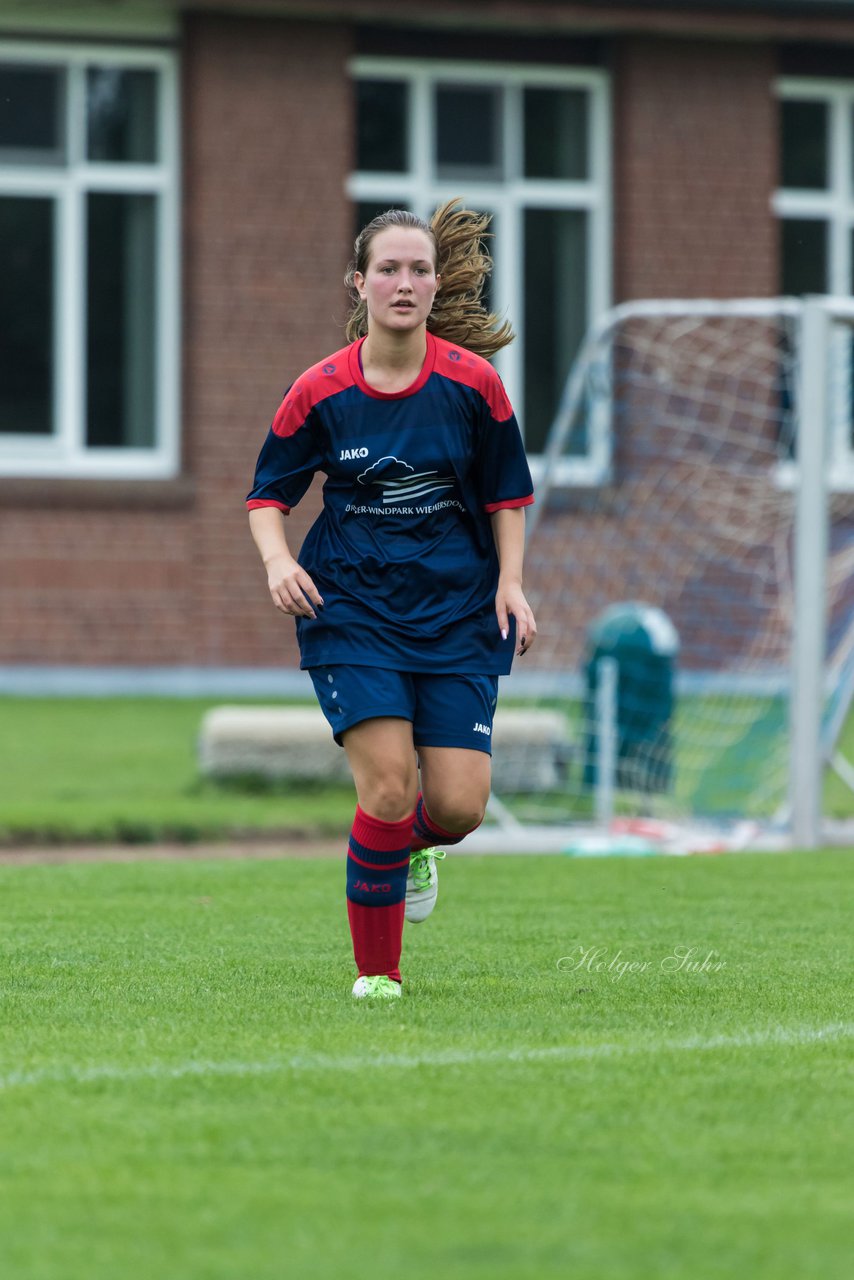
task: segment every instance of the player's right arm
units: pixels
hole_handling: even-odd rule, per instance
[[[258,458],[253,487],[247,498],[251,534],[266,568],[271,597],[276,608],[288,615],[314,619],[323,601],[311,577],[300,565],[290,550],[286,539],[284,519],[305,494],[315,473],[324,465],[324,440],[313,407],[316,398],[310,376],[306,375],[289,389],[276,414]]]
[[[282,512],[278,507],[267,506],[250,509],[249,516],[251,534],[267,571],[269,591],[276,608],[288,615],[316,618],[315,609],[323,607],[323,601],[310,575],[302,569],[288,547]]]

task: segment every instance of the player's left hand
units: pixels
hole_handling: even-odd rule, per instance
[[[504,583],[500,578],[495,603],[496,615],[500,633],[505,640],[509,634],[509,617],[514,617],[516,621],[517,656],[521,656],[529,652],[536,638],[537,633],[536,620],[522,590],[521,584],[517,582]]]

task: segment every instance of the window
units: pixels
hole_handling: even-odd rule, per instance
[[[492,214],[494,274],[489,284],[489,306],[510,318],[518,339],[494,358],[520,420],[535,472],[575,354],[588,327],[610,304],[608,87],[605,73],[593,71],[361,58],[354,65],[357,113],[357,169],[348,183],[361,225],[388,207],[408,207],[427,218],[440,202],[458,195],[471,207]],[[608,464],[606,432],[581,427],[571,443],[562,478],[568,483],[597,483]]]
[[[824,294],[847,296],[854,293],[854,84],[826,80],[786,79],[779,83],[781,101],[779,168],[782,183],[774,198],[774,208],[781,220],[780,291],[787,295]],[[854,340],[850,329],[839,327],[832,340],[831,363],[831,398],[834,484],[846,488],[854,487]]]
[[[171,54],[100,47],[91,50],[0,43],[0,342],[0,476],[164,477],[177,471],[178,336],[177,117],[175,64]]]

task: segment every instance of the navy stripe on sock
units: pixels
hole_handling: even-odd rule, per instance
[[[367,846],[358,841],[351,832],[349,839],[349,847],[357,857],[366,863],[374,866],[385,867],[406,860],[409,854],[409,843],[399,849],[388,851],[378,851]]]
[[[401,866],[394,867],[382,866],[377,867],[363,866],[348,856],[347,863],[347,882],[346,895],[348,900],[368,906],[386,906],[402,902],[405,898],[408,869],[408,860]],[[378,857],[375,851],[365,851],[372,857]],[[395,854],[399,863],[401,857]]]

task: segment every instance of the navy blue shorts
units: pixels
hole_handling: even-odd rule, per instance
[[[399,717],[412,722],[414,746],[461,747],[491,753],[491,735],[498,690],[498,675],[412,673],[373,667],[334,665],[313,668],[309,671],[321,708],[333,730],[335,740],[340,746],[342,732],[365,720],[378,717]]]

